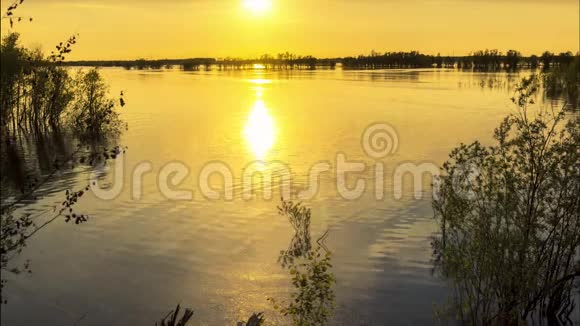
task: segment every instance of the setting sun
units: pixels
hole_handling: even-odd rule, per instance
[[[255,14],[259,14],[263,13],[267,11],[271,8],[271,1],[269,0],[243,0],[243,7],[248,10]]]

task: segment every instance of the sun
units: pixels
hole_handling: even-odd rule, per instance
[[[271,0],[243,0],[243,7],[248,10],[255,14],[261,14],[267,11],[271,8]]]

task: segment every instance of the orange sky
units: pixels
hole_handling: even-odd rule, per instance
[[[251,56],[289,51],[299,54],[327,57],[366,54],[373,50],[379,51],[416,50],[426,53],[449,55],[461,55],[477,49],[496,48],[504,52],[513,48],[526,54],[539,53],[547,49],[556,52],[567,50],[579,51],[579,0],[377,0],[271,0],[271,8],[260,14],[253,13],[242,5],[242,0],[26,0],[17,11],[18,15],[34,17],[34,22],[16,24],[14,30],[21,32],[24,45],[39,45],[47,52],[73,33],[79,33],[79,40],[68,59],[113,59]],[[14,1],[0,0],[2,11]],[[2,35],[8,31],[7,20],[2,20]]]

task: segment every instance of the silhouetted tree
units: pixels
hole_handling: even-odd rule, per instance
[[[554,54],[548,51],[546,51],[541,55],[540,59],[544,69],[548,69],[550,66],[553,60],[554,56]]]
[[[553,325],[568,322],[568,317],[575,307],[571,296],[575,278],[580,277],[580,265],[577,261],[577,250],[580,246],[580,173],[578,168],[580,135],[578,116],[567,117],[565,109],[559,112],[540,109],[532,111],[533,97],[538,89],[537,76],[523,81],[512,101],[519,107],[518,114],[509,114],[495,131],[495,145],[487,147],[478,142],[468,145],[463,144],[451,152],[449,161],[443,165],[443,176],[438,180],[439,188],[433,206],[442,232],[433,243],[438,264],[443,276],[451,279],[455,292],[453,310],[460,319],[474,325],[523,325],[536,313]]]

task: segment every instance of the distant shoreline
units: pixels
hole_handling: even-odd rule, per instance
[[[535,68],[569,64],[579,53],[574,54],[570,51],[556,54],[547,51],[540,55],[522,56],[519,52],[512,50],[505,53],[495,50],[476,51],[468,56],[446,56],[422,54],[416,51],[404,52],[373,53],[367,56],[327,58],[318,58],[310,56],[301,56],[288,53],[280,54],[276,56],[264,55],[258,58],[246,59],[227,58],[223,59],[209,58],[162,59],[150,60],[146,59],[128,60],[83,60],[62,62],[66,66],[122,67],[129,69],[158,69],[179,66],[184,70],[242,70],[255,69],[278,70],[289,70],[296,69],[311,70],[319,68],[326,69],[332,69],[338,66],[348,69],[418,68],[459,68],[497,70],[502,69]]]

